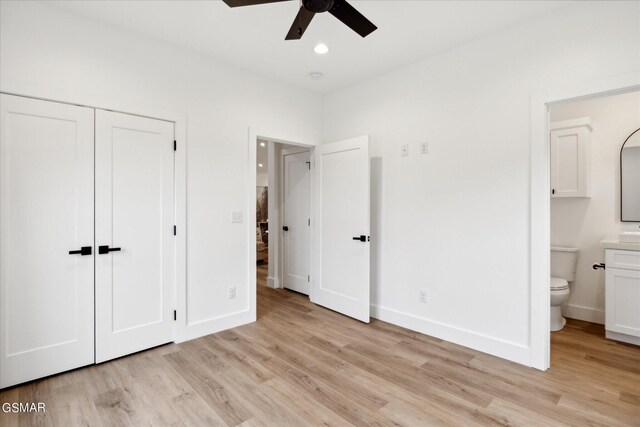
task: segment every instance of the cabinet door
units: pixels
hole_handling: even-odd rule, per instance
[[[628,335],[640,337],[640,271],[615,268],[611,268],[607,264],[606,275],[606,300],[605,321],[607,330]]]
[[[173,341],[173,318],[175,283],[174,202],[174,132],[173,123],[96,109],[96,245],[97,249],[96,260],[96,359],[97,363]]]
[[[586,127],[578,127],[551,131],[551,175],[552,197],[589,197],[590,183],[590,158],[589,154],[590,146],[590,133]]]
[[[0,336],[0,388],[94,363],[94,257],[92,253],[94,234],[94,177],[93,172],[94,144],[93,109],[8,95],[0,95]],[[84,246],[84,254],[71,252],[79,251]]]

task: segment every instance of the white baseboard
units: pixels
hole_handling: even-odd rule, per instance
[[[386,307],[371,305],[371,317],[428,335],[502,358],[528,366],[532,366],[532,353],[529,346],[508,341],[438,322]]]
[[[562,308],[563,316],[573,319],[581,320],[599,324],[605,324],[605,310],[582,306],[578,305],[568,304]]]
[[[278,289],[282,287],[280,282],[279,278],[275,277],[267,277],[267,286],[271,288]]]
[[[213,318],[190,323],[189,322],[179,335],[175,342],[182,342],[219,332],[224,330],[240,326],[255,321],[255,315],[248,309],[242,311],[236,312]]]

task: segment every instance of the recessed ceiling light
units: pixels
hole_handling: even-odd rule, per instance
[[[316,54],[323,55],[327,53],[328,53],[329,49],[327,45],[321,43],[319,44],[318,44],[314,47],[314,51]]]
[[[259,162],[258,167],[263,167],[263,165],[264,164],[260,163]]]
[[[266,144],[264,142],[260,142],[260,146],[263,147],[265,147]]]
[[[323,78],[323,74],[320,72],[313,72],[309,73],[309,78],[313,80],[319,80]]]

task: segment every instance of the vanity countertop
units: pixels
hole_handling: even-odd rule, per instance
[[[640,251],[640,243],[633,243],[621,242],[617,239],[613,238],[604,239],[600,242],[600,246],[606,249],[618,249],[623,250]]]

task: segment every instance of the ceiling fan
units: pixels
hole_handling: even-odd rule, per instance
[[[322,13],[327,11],[361,36],[365,37],[377,29],[377,27],[348,3],[344,0],[300,0],[301,4],[299,11],[285,39],[290,40],[300,39],[304,33],[316,13]],[[222,0],[230,7],[237,7],[280,2],[289,0]]]

